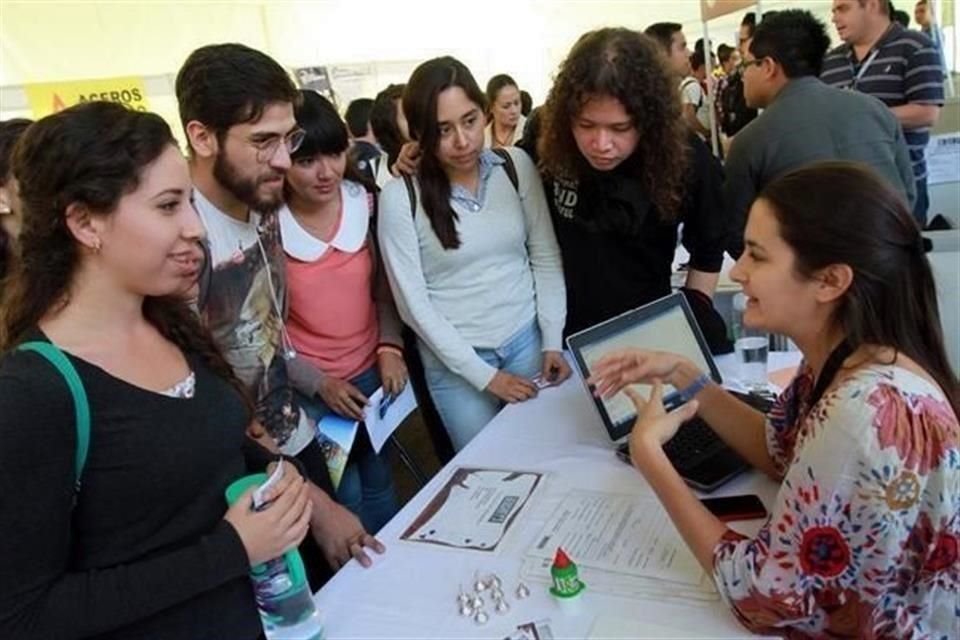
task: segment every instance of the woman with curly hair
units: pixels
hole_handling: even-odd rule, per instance
[[[679,227],[683,222],[683,243],[691,255],[686,283],[688,295],[708,310],[721,266],[727,223],[722,206],[722,173],[706,146],[683,126],[677,86],[657,43],[640,33],[622,28],[608,28],[583,34],[562,64],[542,111],[539,135],[523,141],[523,148],[538,155],[562,257],[568,296],[567,333],[572,333],[670,293],[670,276]]]

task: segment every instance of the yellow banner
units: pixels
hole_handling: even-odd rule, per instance
[[[133,76],[127,77],[29,84],[24,86],[34,117],[38,119],[77,104],[97,100],[121,103],[140,111],[145,111],[149,109],[143,78]]]
[[[701,0],[701,9],[702,19],[705,21],[737,11],[746,9],[756,4],[756,0]]]

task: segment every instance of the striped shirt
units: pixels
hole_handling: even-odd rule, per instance
[[[939,54],[929,37],[917,31],[908,30],[893,22],[891,26],[862,60],[857,60],[852,45],[844,44],[829,52],[823,63],[821,79],[832,86],[860,91],[878,98],[890,108],[910,103],[944,105],[943,74]],[[924,151],[929,139],[929,127],[904,129],[915,177],[919,180],[926,177]]]

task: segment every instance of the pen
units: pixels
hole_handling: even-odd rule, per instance
[[[380,419],[383,420],[390,406],[395,398],[392,394],[385,392],[381,399],[378,408],[378,414]]]

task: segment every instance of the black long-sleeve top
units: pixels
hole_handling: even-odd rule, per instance
[[[78,638],[144,638],[239,639],[259,637],[261,629],[248,576],[248,558],[237,532],[223,519],[225,486],[252,470],[262,471],[270,456],[244,435],[250,417],[238,394],[189,353],[186,357],[197,378],[193,399],[172,398],[135,387],[80,359],[70,357],[86,389],[91,410],[90,447],[79,494],[74,508],[74,459],[77,443],[73,400],[61,375],[35,352],[11,352],[0,359],[0,636],[3,640]]]
[[[671,268],[678,239],[678,226],[683,223],[682,243],[690,254],[689,268],[708,273],[720,272],[728,231],[728,218],[723,205],[722,189],[723,179],[722,169],[703,142],[691,133],[687,149],[690,158],[681,209],[676,219],[665,221],[634,175],[636,170],[629,158],[610,172],[586,168],[578,180],[563,180],[544,175],[544,184],[555,230],[562,254],[568,308],[565,334],[571,334],[670,293]],[[534,152],[535,130],[519,145],[530,153]]]

